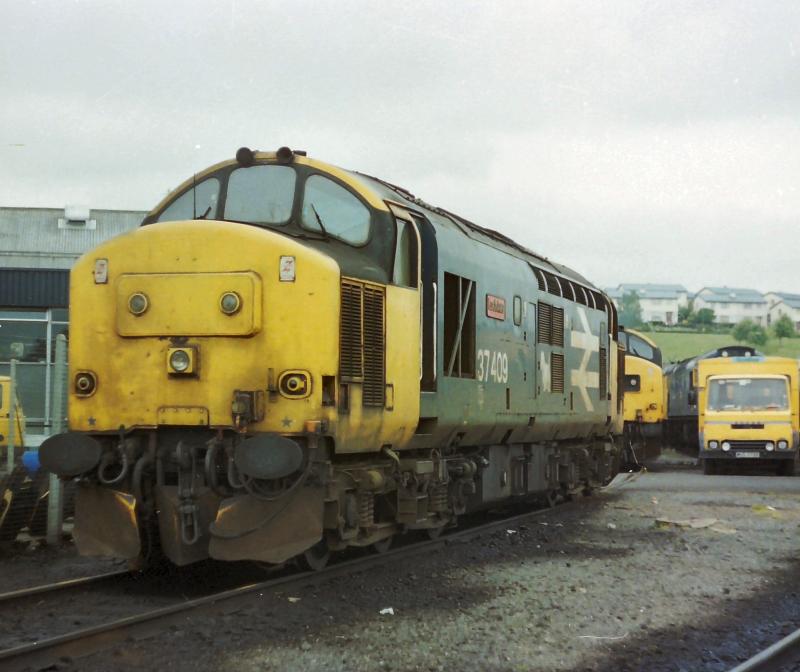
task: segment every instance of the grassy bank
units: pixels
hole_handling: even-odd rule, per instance
[[[653,339],[662,350],[665,362],[676,361],[697,355],[724,346],[738,344],[732,336],[727,334],[684,333],[662,332],[645,332],[647,336]],[[781,356],[800,358],[800,338],[784,339],[780,341],[771,337],[765,346],[754,346],[759,350],[768,355]]]

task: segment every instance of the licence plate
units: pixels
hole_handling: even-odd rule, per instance
[[[736,451],[735,456],[737,458],[760,458],[760,451]]]

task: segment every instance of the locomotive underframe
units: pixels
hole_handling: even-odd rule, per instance
[[[379,545],[399,533],[416,529],[438,531],[454,523],[459,515],[507,502],[535,498],[549,500],[604,484],[614,475],[618,452],[611,439],[593,438],[563,442],[510,444],[396,452],[389,449],[362,456],[336,456],[331,437],[309,434],[288,437],[303,448],[303,464],[295,473],[272,481],[250,477],[237,469],[235,448],[243,437],[232,432],[187,432],[183,429],[135,432],[123,437],[95,436],[103,446],[99,464],[80,478],[75,527],[75,540],[82,554],[124,557],[136,565],[162,555],[179,566],[210,557],[225,560],[255,560],[279,565],[323,541],[328,550]]]

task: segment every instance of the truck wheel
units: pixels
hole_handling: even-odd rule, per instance
[[[716,463],[713,459],[706,458],[702,459],[703,467],[703,473],[706,475],[713,475],[717,473]]]
[[[777,475],[782,476],[794,476],[797,470],[796,468],[797,462],[796,458],[792,460],[783,461],[778,464]]]

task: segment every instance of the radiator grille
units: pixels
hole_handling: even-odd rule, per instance
[[[385,355],[384,338],[384,293],[382,289],[366,286],[364,290],[364,309],[363,320],[364,342],[364,370],[363,393],[363,406],[383,406],[385,402],[384,359]]]
[[[552,323],[551,344],[562,348],[564,344],[564,313],[563,308],[553,307],[552,310]]]
[[[538,302],[538,343],[550,344],[552,328],[552,307],[549,303]]]
[[[559,354],[553,353],[551,356],[551,391],[554,393],[564,393],[564,358],[563,354]]]
[[[363,377],[362,354],[362,304],[363,298],[362,285],[342,280],[341,291],[340,355],[340,376],[347,378],[359,378]]]
[[[341,287],[340,362],[340,375],[343,379],[362,380],[362,402],[364,406],[383,406],[385,402],[385,357],[384,314],[385,294],[383,288],[370,286],[343,279]]]

